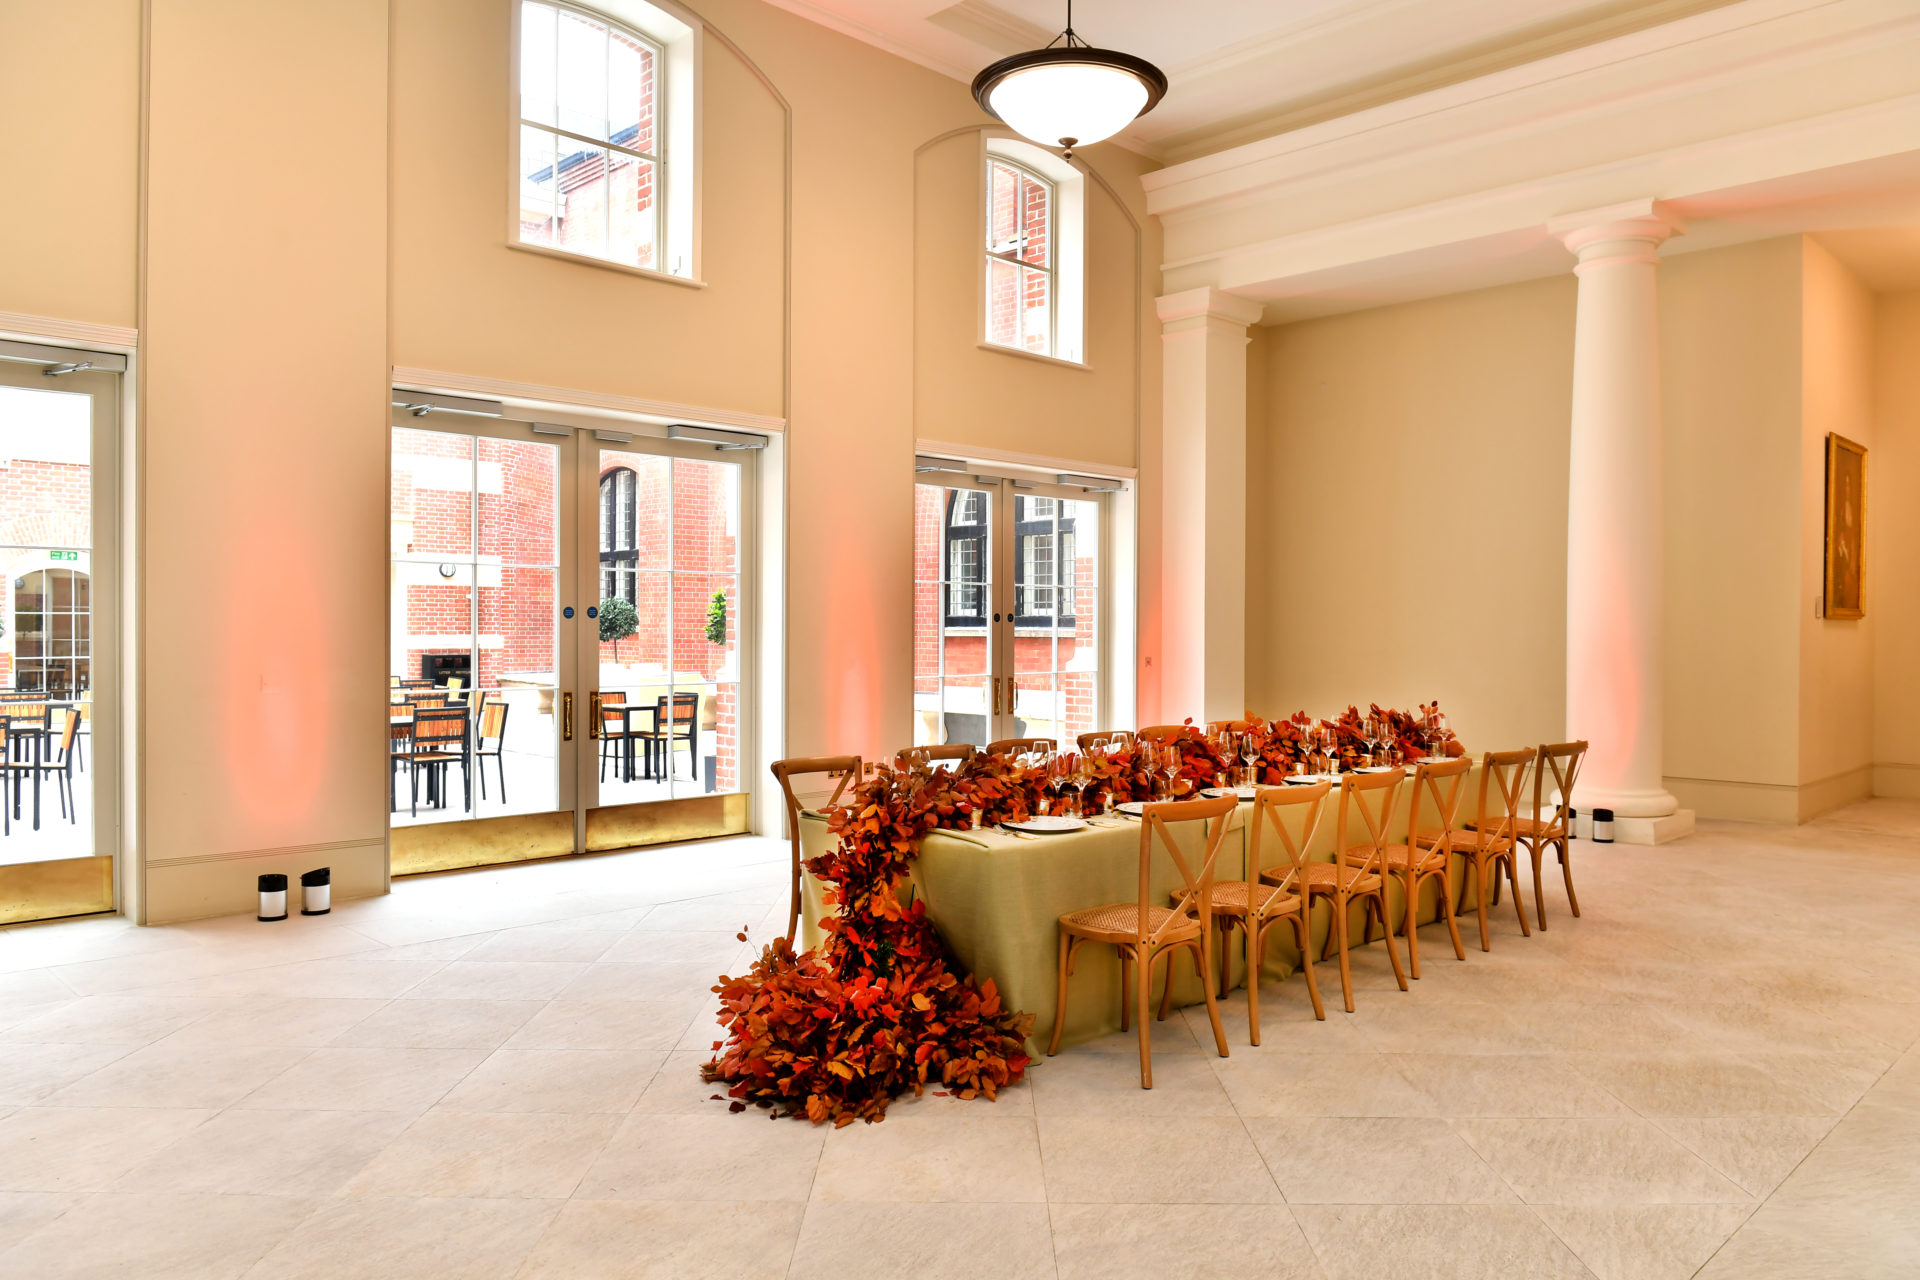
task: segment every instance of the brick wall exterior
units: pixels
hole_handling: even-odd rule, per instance
[[[79,551],[80,559],[55,566],[85,573],[90,568],[91,522],[91,476],[89,464],[16,458],[0,461],[0,573],[4,573],[5,633],[0,639],[0,686],[13,687],[18,630],[16,581],[28,573],[50,566],[46,551],[37,548],[54,547]]]

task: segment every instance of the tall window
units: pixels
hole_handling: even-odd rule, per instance
[[[602,599],[618,598],[637,604],[637,549],[636,474],[631,468],[619,467],[605,473],[600,480],[601,563]]]
[[[521,243],[548,247],[635,267],[668,271],[663,190],[666,163],[661,74],[664,58],[661,46],[641,33],[572,7],[526,0],[521,4],[518,70],[519,128],[519,238]]]
[[[1076,534],[1075,503],[1048,498],[1019,496],[1016,500],[1016,532],[1018,551],[1015,586],[1017,627],[1056,626],[1071,631],[1075,628]]]
[[[985,263],[987,308],[986,341],[1043,355],[1055,355],[1056,314],[1054,185],[1034,172],[1003,157],[990,155],[987,162]]]
[[[947,590],[946,625],[950,627],[985,626],[987,603],[985,585],[987,578],[986,557],[988,553],[987,496],[984,492],[962,490],[949,493],[946,547]]]

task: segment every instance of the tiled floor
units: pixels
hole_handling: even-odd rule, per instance
[[[1230,1059],[1204,1052],[1185,1016],[1159,1028],[1154,1091],[1139,1091],[1130,1039],[1063,1052],[996,1105],[931,1097],[899,1104],[882,1125],[833,1131],[726,1112],[696,1075],[712,1033],[707,985],[745,957],[734,932],[783,922],[784,848],[751,839],[402,883],[391,897],[269,927],[243,918],[148,931],[101,919],[0,930],[0,1275],[28,1277],[907,1277],[1252,1275],[1298,1277],[1913,1277],[1920,1268],[1920,804],[1878,800],[1794,831],[1707,823],[1693,841],[1663,849],[1575,846],[1584,919],[1549,885],[1549,931],[1523,941],[1509,914],[1496,915],[1495,951],[1455,963],[1435,930],[1422,981],[1400,994],[1377,947],[1358,961],[1359,1013],[1312,1021],[1297,980],[1267,989],[1262,1049],[1247,1047],[1242,1002],[1229,1007]]]

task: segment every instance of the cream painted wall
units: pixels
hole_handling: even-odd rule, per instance
[[[1669,790],[1700,815],[1792,823],[1798,815],[1799,737],[1801,339],[1799,240],[1790,237],[1727,249],[1665,256],[1660,268],[1663,405],[1666,447],[1665,768]]]
[[[1826,433],[1835,432],[1868,447],[1871,459],[1876,442],[1873,374],[1875,303],[1871,292],[1817,240],[1802,236],[1802,434],[1800,442],[1800,767],[1800,821],[1872,794],[1874,667],[1878,600],[1866,600],[1866,617],[1854,620],[1815,618],[1812,606],[1824,583]]]
[[[1145,255],[1147,217],[1138,174],[1152,167],[1130,152],[1108,148],[1100,157],[1099,180],[1086,179],[1087,366],[1075,368],[981,347],[979,300],[983,271],[980,244],[982,133],[971,129],[927,146],[916,156],[915,195],[914,421],[920,439],[968,442],[1003,451],[1048,455],[1090,464],[1137,465],[1135,422],[1141,384],[1141,354],[1147,262],[1158,262],[1156,234],[1151,258]],[[1130,207],[1114,199],[1131,192]]]
[[[386,887],[384,675],[387,364],[387,0],[336,0],[326,6],[151,0],[140,397],[143,741],[138,745],[147,920],[178,919],[243,909],[257,873],[330,864],[342,898]]]
[[[62,0],[61,4],[18,1],[0,5],[0,122],[0,172],[8,175],[0,204],[0,246],[31,246],[31,250],[0,252],[0,310],[126,327],[135,325],[138,179],[141,13],[140,0]]]
[[[1471,747],[1504,749],[1558,738],[1564,717],[1565,530],[1574,279],[1554,278],[1266,329],[1252,351],[1250,407],[1266,399],[1265,430],[1254,417],[1249,428],[1248,702],[1261,715],[1334,714],[1350,703],[1406,706],[1437,698]]]
[[[1920,799],[1920,292],[1906,292],[1877,298],[1876,317],[1874,446],[1869,455],[1866,610],[1876,627],[1873,724],[1874,794]]]

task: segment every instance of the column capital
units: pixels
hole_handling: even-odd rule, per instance
[[[1547,223],[1547,232],[1558,239],[1586,265],[1601,245],[1620,246],[1604,254],[1610,260],[1652,261],[1658,245],[1671,236],[1684,232],[1685,222],[1653,199],[1647,198],[1556,217]]]
[[[1163,327],[1163,333],[1173,333],[1193,329],[1233,326],[1242,330],[1258,322],[1264,312],[1263,304],[1208,286],[1204,286],[1157,297],[1156,310]]]

